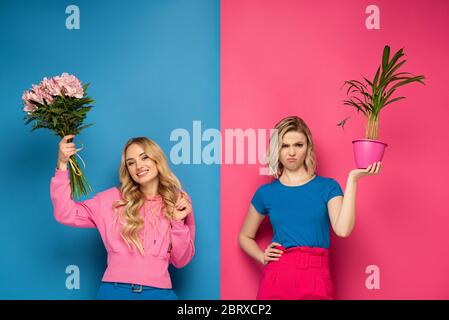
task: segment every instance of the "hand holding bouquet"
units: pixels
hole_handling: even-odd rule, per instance
[[[26,125],[32,122],[33,127],[31,131],[42,128],[50,129],[53,133],[62,138],[68,135],[76,135],[92,124],[82,125],[85,119],[88,111],[93,107],[89,104],[96,102],[86,95],[88,84],[82,86],[81,81],[74,76],[64,73],[60,76],[57,76],[49,79],[45,78],[37,85],[33,85],[31,90],[25,91],[22,97],[24,106]],[[93,191],[84,175],[78,163],[76,156],[78,156],[85,167],[84,160],[75,152],[70,155],[68,162],[70,166],[70,177],[72,194],[72,198],[78,198],[82,195],[88,195],[88,190]],[[66,143],[72,143],[68,139]],[[82,149],[76,149],[77,152]]]

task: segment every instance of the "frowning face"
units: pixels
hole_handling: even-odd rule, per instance
[[[307,152],[308,146],[307,141],[307,137],[303,133],[296,131],[290,131],[285,133],[282,139],[281,147],[279,157],[279,159],[284,168],[290,171],[295,171],[302,167],[304,163]]]

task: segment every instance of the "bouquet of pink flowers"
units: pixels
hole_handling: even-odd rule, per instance
[[[33,127],[31,131],[41,128],[46,128],[51,130],[55,134],[62,138],[67,135],[72,134],[77,135],[82,130],[93,124],[82,125],[85,119],[88,111],[93,107],[89,104],[96,102],[85,94],[89,84],[83,86],[78,78],[65,72],[61,76],[57,76],[49,79],[45,78],[37,85],[32,85],[32,89],[24,92],[22,98],[24,105],[23,111],[27,113],[24,119],[27,125],[33,121]],[[91,187],[84,175],[79,165],[76,156],[72,155],[69,160],[70,168],[70,178],[72,190],[72,198],[88,194],[88,189],[92,191]],[[79,158],[85,167],[83,159],[76,153]]]

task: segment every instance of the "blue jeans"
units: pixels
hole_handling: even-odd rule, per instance
[[[172,289],[166,289],[147,286],[134,285],[125,283],[109,282],[102,282],[97,295],[97,300],[176,300],[178,299],[176,295]]]

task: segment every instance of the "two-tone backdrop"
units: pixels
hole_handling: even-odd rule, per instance
[[[400,90],[407,98],[387,107],[380,115],[379,139],[388,143],[381,174],[360,180],[357,192],[357,222],[353,234],[345,239],[331,237],[331,269],[337,299],[449,299],[449,270],[448,203],[449,154],[446,141],[449,136],[446,77],[449,67],[449,3],[444,0],[311,1],[295,0],[221,0],[83,1],[0,1],[0,84],[2,121],[0,126],[1,166],[0,299],[94,299],[106,265],[106,253],[96,230],[71,228],[58,224],[53,217],[48,185],[56,164],[58,138],[45,131],[29,132],[30,127],[24,127],[21,93],[44,77],[69,72],[90,83],[89,94],[97,101],[87,121],[96,123],[76,139],[85,145],[82,154],[87,163],[86,173],[96,193],[117,184],[120,157],[125,141],[134,136],[147,136],[159,143],[169,158],[172,167],[193,199],[197,226],[196,255],[187,268],[171,269],[175,292],[183,299],[254,299],[262,266],[243,254],[237,243],[238,232],[254,192],[260,184],[270,182],[256,156],[263,153],[268,131],[280,118],[290,115],[302,116],[311,129],[317,149],[318,174],[336,179],[344,190],[348,173],[354,168],[351,140],[364,137],[365,118],[341,104],[346,92],[341,89],[344,79],[372,78],[380,62],[383,47],[388,44],[394,52],[404,47],[407,61],[402,70],[426,76],[426,86],[413,84]],[[80,289],[71,289],[65,285],[72,265],[80,271]],[[262,248],[271,240],[269,223],[264,223],[257,240]],[[74,28],[73,9],[79,9],[79,28]],[[335,124],[351,115],[343,130]]]

